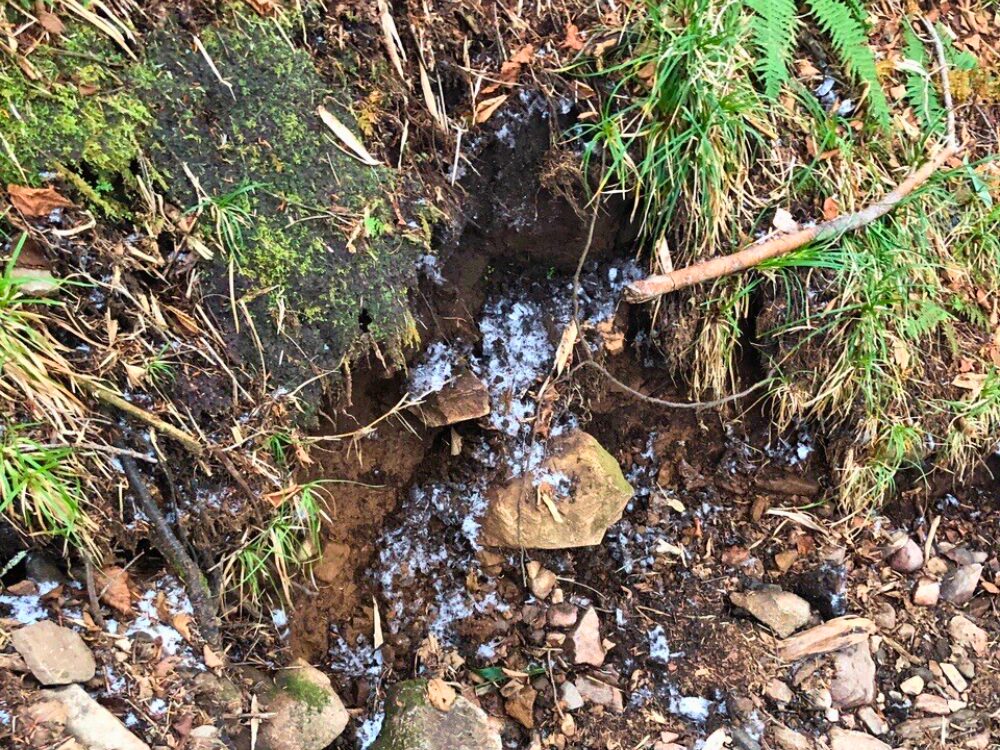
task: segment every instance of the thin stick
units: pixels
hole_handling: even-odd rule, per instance
[[[767,260],[785,255],[811,242],[832,239],[870,224],[891,211],[907,196],[923,184],[950,159],[962,150],[955,133],[955,119],[947,65],[941,40],[932,23],[923,20],[934,42],[941,72],[943,96],[947,113],[948,133],[943,148],[880,200],[859,211],[794,232],[778,234],[766,240],[753,244],[734,254],[719,257],[665,274],[651,276],[628,285],[624,293],[625,299],[633,303],[647,302],[664,294],[749,269]]]
[[[101,612],[96,589],[95,579],[93,566],[90,560],[86,558],[85,563],[85,577],[88,596],[89,610],[95,623],[102,631],[106,629],[106,623]]]
[[[91,380],[79,379],[75,383],[99,400],[147,424],[177,441],[185,448],[195,456],[201,456],[204,451],[204,447],[197,439],[187,432],[160,419],[149,412],[134,405],[115,393]]]
[[[122,454],[120,460],[130,486],[143,513],[151,520],[154,541],[158,550],[165,556],[173,569],[183,580],[202,635],[210,645],[215,646],[219,643],[219,633],[215,618],[216,612],[215,601],[208,589],[203,575],[198,565],[190,556],[166,521],[155,501],[150,494],[134,460],[126,454]]]

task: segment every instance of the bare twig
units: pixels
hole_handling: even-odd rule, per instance
[[[147,411],[131,403],[107,388],[91,380],[80,378],[75,381],[82,389],[87,391],[97,399],[143,422],[179,442],[183,447],[196,456],[202,456],[205,447],[194,437],[187,432],[164,421]]]
[[[962,150],[955,131],[955,117],[947,65],[941,40],[932,23],[923,19],[934,43],[940,68],[948,131],[943,148],[880,200],[859,211],[789,233],[781,233],[763,241],[753,244],[734,254],[719,257],[665,274],[651,276],[628,285],[623,296],[630,302],[645,302],[676,290],[736,273],[754,267],[767,260],[785,255],[812,242],[832,239],[870,224],[891,211],[906,197],[923,184],[939,169]]]
[[[151,521],[154,542],[174,570],[183,580],[202,635],[210,645],[217,646],[219,642],[219,633],[216,621],[216,603],[209,590],[201,570],[173,532],[146,486],[134,460],[128,454],[122,454],[120,460],[131,488],[142,511]]]
[[[88,598],[89,610],[95,623],[102,631],[106,629],[106,624],[100,609],[96,588],[93,565],[89,559],[85,559],[85,575]]]

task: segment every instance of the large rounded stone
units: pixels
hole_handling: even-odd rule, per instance
[[[371,750],[502,750],[502,742],[499,734],[484,711],[461,696],[457,696],[449,710],[443,711],[430,705],[427,696],[427,681],[418,679],[402,682],[390,689],[386,702],[386,715],[382,730]]]
[[[493,546],[557,549],[596,545],[601,542],[608,527],[620,519],[625,506],[633,495],[633,490],[626,480],[616,460],[589,434],[578,430],[549,441],[547,457],[535,471],[530,471],[489,492],[489,506],[483,521],[483,542]],[[539,486],[545,478],[559,478],[559,484],[568,488],[566,494],[552,499],[555,513],[545,503],[538,500]]]
[[[266,702],[266,711],[274,715],[261,726],[257,746],[259,750],[321,750],[326,747],[342,733],[349,720],[349,715],[327,676],[300,659],[294,662],[278,676],[276,689]]]

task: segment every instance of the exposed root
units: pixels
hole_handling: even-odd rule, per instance
[[[150,493],[133,459],[128,454],[122,454],[120,460],[131,488],[143,512],[152,521],[152,536],[156,546],[184,582],[201,634],[211,646],[219,645],[219,632],[216,618],[217,604],[208,587],[202,571],[173,532]]]

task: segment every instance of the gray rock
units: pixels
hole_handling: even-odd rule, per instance
[[[772,678],[768,683],[765,689],[766,695],[773,701],[778,704],[786,704],[791,702],[794,696],[792,691],[786,683],[776,678]]]
[[[12,632],[11,641],[36,679],[44,686],[64,685],[76,682],[86,682],[95,675],[96,664],[91,651],[76,632],[47,620],[43,620]]]
[[[866,733],[842,729],[835,726],[830,732],[831,746],[832,750],[893,750],[889,745]]]
[[[65,730],[89,750],[149,750],[149,746],[130,732],[117,718],[93,699],[79,685],[71,685],[61,688],[43,691],[42,698],[60,701],[66,712]]]
[[[919,606],[932,607],[936,606],[939,600],[941,589],[941,584],[933,579],[923,577],[918,580],[914,588],[913,595],[913,603]]]
[[[574,682],[568,680],[560,686],[560,697],[566,710],[573,711],[581,708],[584,704],[584,700]]]
[[[838,708],[852,708],[872,703],[876,695],[876,666],[871,654],[868,640],[837,652],[834,656],[836,675],[830,687],[833,705]]]
[[[586,664],[600,667],[603,663],[606,655],[600,634],[600,623],[596,611],[593,607],[589,607],[584,614],[572,632],[567,642],[574,664]]]
[[[902,544],[891,555],[888,560],[890,567],[897,572],[906,574],[915,572],[923,566],[924,560],[923,552],[919,545],[911,538],[906,537]]]
[[[299,658],[277,676],[275,690],[263,701],[266,711],[274,715],[262,724],[258,738],[257,750],[322,750],[342,733],[350,718],[341,700],[333,689],[328,677]]]
[[[437,392],[428,394],[423,403],[416,408],[423,422],[429,427],[440,427],[483,417],[490,413],[490,402],[488,389],[483,382],[470,372],[464,372]]]
[[[978,564],[962,565],[944,579],[941,586],[941,598],[955,605],[960,605],[969,601],[973,596],[982,574],[983,566]]]
[[[884,735],[889,732],[889,727],[886,721],[870,706],[864,706],[858,710],[857,717],[873,735],[880,736]]]
[[[584,676],[575,683],[578,691],[585,701],[606,707],[615,713],[623,713],[624,705],[622,691],[616,687],[607,684]]]
[[[972,649],[975,654],[981,657],[986,654],[989,640],[987,631],[975,624],[963,615],[956,615],[949,622],[948,628],[951,639],[957,644]]]
[[[460,695],[447,712],[438,710],[427,702],[427,680],[410,680],[398,684],[391,688],[386,700],[386,715],[382,730],[371,750],[502,750],[502,740],[485,712]]]
[[[744,593],[734,592],[730,594],[730,600],[736,606],[750,613],[754,618],[767,625],[780,637],[786,638],[809,622],[810,616],[810,605],[805,599],[776,587],[771,586]]]
[[[816,744],[808,737],[792,730],[780,724],[775,724],[769,729],[770,737],[778,749],[785,750],[813,750]]]

